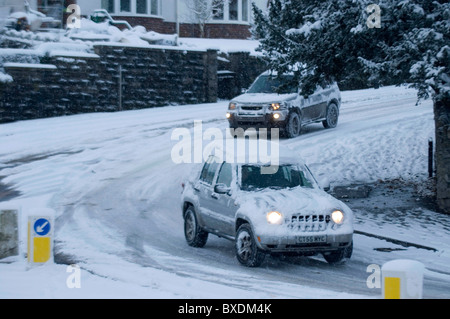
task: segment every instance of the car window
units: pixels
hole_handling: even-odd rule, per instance
[[[222,167],[221,168],[217,179],[217,183],[222,183],[229,187],[231,186],[232,176],[232,168],[231,164],[227,163],[223,163]]]
[[[216,171],[219,166],[219,164],[215,162],[214,162],[209,166],[206,178],[204,181],[209,184],[212,184],[215,174]]]
[[[269,188],[291,188],[299,186],[309,188],[313,188],[313,183],[309,176],[309,172],[305,169],[301,169],[295,165],[284,165],[279,167],[278,171],[274,174],[261,174],[261,166],[249,165],[243,165],[241,168],[241,188],[244,190],[251,190]]]
[[[274,93],[283,94],[298,93],[298,86],[292,84],[291,82],[293,77],[291,76],[285,75],[280,78],[272,75],[262,75],[256,79],[247,92],[250,93]]]
[[[209,161],[208,163],[207,161],[203,167],[202,171],[200,175],[200,180],[205,181],[207,176],[208,170],[210,165]]]
[[[214,157],[210,157],[205,164],[200,175],[200,180],[206,183],[211,184],[212,184],[215,174],[216,171],[220,164],[216,162]]]

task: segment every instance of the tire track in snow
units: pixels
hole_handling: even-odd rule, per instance
[[[426,172],[427,159],[426,150],[428,139],[434,131],[430,104],[418,107],[408,108],[411,98],[405,96],[405,100],[395,101],[390,103],[380,102],[384,106],[382,112],[376,107],[377,112],[370,112],[354,107],[350,113],[342,112],[339,126],[332,130],[324,130],[319,123],[306,128],[306,133],[295,139],[284,141],[285,144],[299,151],[315,172],[322,173],[330,177],[330,180],[339,184],[347,184],[357,182],[369,182],[381,179],[396,177],[411,178],[419,173]],[[410,158],[404,158],[404,154],[411,154]],[[344,104],[341,109],[345,110],[346,106]]]

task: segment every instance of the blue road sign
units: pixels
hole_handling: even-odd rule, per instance
[[[43,236],[47,235],[50,231],[51,226],[49,220],[44,218],[39,218],[41,219],[36,220],[34,224],[34,229],[37,235],[42,236]]]

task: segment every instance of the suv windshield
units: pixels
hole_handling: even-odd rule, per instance
[[[289,83],[292,80],[293,76],[284,75],[281,79],[275,76],[271,75],[263,75],[259,77],[252,85],[247,92],[250,93],[271,93],[286,94],[297,93],[298,87]]]
[[[273,174],[261,174],[261,166],[247,165],[242,165],[241,170],[241,189],[247,191],[259,189],[270,188],[280,189],[283,188],[291,188],[299,186],[309,188],[313,188],[313,179],[306,167],[299,167],[295,165],[287,165],[279,166],[278,171]]]

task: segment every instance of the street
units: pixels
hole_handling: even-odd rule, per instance
[[[184,298],[210,297],[259,298],[381,298],[380,287],[369,287],[367,280],[373,273],[368,266],[379,265],[394,259],[415,259],[425,264],[424,298],[450,298],[449,242],[450,222],[447,216],[433,212],[416,201],[414,205],[403,203],[415,195],[401,197],[377,187],[366,199],[350,199],[346,202],[355,212],[354,256],[344,264],[331,266],[320,256],[311,257],[267,258],[261,267],[256,269],[242,267],[236,260],[232,242],[211,235],[205,248],[189,248],[184,239],[180,202],[181,182],[192,173],[193,164],[175,164],[171,158],[171,150],[176,142],[171,139],[172,130],[182,127],[192,129],[194,121],[202,120],[203,130],[216,126],[225,132],[227,125],[224,116],[228,102],[167,107],[117,113],[89,114],[58,118],[19,122],[3,125],[0,132],[0,143],[9,147],[0,151],[0,182],[15,192],[16,197],[3,199],[0,205],[20,206],[24,215],[40,209],[53,211],[56,217],[55,260],[60,263],[79,264],[82,269],[95,276],[150,289],[150,297],[169,296]],[[429,100],[416,107],[416,91],[404,88],[388,87],[382,89],[344,92],[339,123],[336,129],[326,130],[321,124],[309,125],[297,139],[281,139],[281,143],[299,152],[316,176],[327,176],[333,186],[359,184],[374,185],[377,181],[404,180],[406,186],[427,181],[427,141],[434,133],[432,104]],[[404,246],[362,233],[367,233],[433,248],[433,250]],[[159,279],[156,273],[165,273],[171,279]],[[1,288],[0,296],[8,296],[7,288]],[[185,294],[178,294],[178,280]]]

